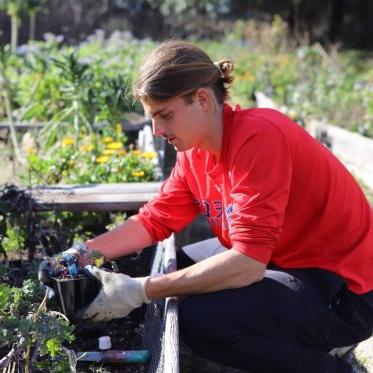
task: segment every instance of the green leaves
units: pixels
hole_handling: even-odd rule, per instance
[[[120,73],[113,76],[97,66],[92,66],[79,58],[77,49],[58,58],[52,58],[53,67],[58,69],[60,97],[58,99],[58,106],[61,108],[53,116],[50,120],[49,124],[43,129],[42,134],[45,140],[45,144],[47,148],[51,146],[67,132],[73,135],[75,142],[76,149],[79,144],[79,138],[81,134],[93,134],[93,127],[97,124],[111,126],[115,125],[122,117],[125,112],[131,110],[131,99],[128,94],[130,83],[126,77]],[[38,109],[34,105],[33,110]],[[30,110],[26,113],[30,114]]]
[[[46,346],[48,350],[48,353],[52,356],[50,357],[55,357],[58,353],[60,349],[60,341],[56,338],[51,338],[46,342]]]
[[[65,137],[62,141],[55,144],[55,149],[47,155],[41,156],[34,154],[30,155],[28,159],[29,169],[32,182],[36,184],[54,184],[58,183],[75,184],[102,183],[101,182],[110,183],[140,181],[153,181],[155,178],[155,165],[157,154],[150,152],[140,152],[131,148],[125,149],[125,143],[126,139],[123,134],[116,135],[112,132],[112,136],[97,137],[94,142],[88,136],[80,140],[82,144],[76,150],[74,146],[74,141],[72,137]]]
[[[7,45],[2,45],[1,43],[0,48],[0,69],[5,69],[7,65],[11,54],[10,50],[10,46],[6,44]]]
[[[69,54],[64,55],[61,59],[57,59],[53,58],[52,60],[54,63],[60,70],[68,85],[71,85],[71,89],[78,89],[79,85],[84,84],[91,78],[91,74],[88,70],[89,68],[88,64],[82,63],[79,62],[76,49]]]
[[[29,12],[35,12],[41,8],[47,1],[48,0],[27,0],[27,2],[26,7]]]
[[[21,11],[26,9],[27,7],[28,0],[0,0],[0,10],[5,11],[11,16],[16,15],[18,15]]]
[[[75,339],[73,332],[74,328],[64,319],[56,317],[47,311],[41,313],[39,317],[34,317],[41,301],[43,294],[37,282],[30,279],[24,281],[22,288],[13,288],[0,282],[0,348],[7,346],[10,348],[14,343],[20,344],[21,339],[25,348],[28,346],[34,349],[34,358],[37,360],[31,363],[43,368],[47,371],[65,371],[61,368],[65,365],[66,357],[62,350],[63,343],[70,342]],[[46,354],[53,359],[44,359]]]
[[[4,312],[5,306],[5,305],[9,300],[11,293],[9,286],[0,283],[0,315]]]
[[[108,124],[113,123],[118,123],[122,117],[124,112],[131,111],[131,99],[129,91],[130,84],[122,74],[119,74],[113,77],[103,74],[101,84],[101,89],[97,91],[97,100],[101,110],[97,120]]]

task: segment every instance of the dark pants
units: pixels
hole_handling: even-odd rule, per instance
[[[199,355],[222,364],[254,373],[324,373],[337,373],[352,372],[351,365],[328,354],[332,348],[351,345],[371,337],[373,328],[373,292],[362,295],[357,295],[347,290],[345,281],[331,272],[318,269],[285,270],[269,266],[262,281],[243,288],[189,296],[180,302],[179,311],[180,329],[182,338],[193,351]],[[193,264],[192,260],[179,250],[178,257],[179,268]]]

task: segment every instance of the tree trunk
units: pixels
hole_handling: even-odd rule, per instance
[[[35,11],[31,11],[29,15],[29,40],[34,40],[35,38],[35,31],[36,17],[36,13]]]
[[[17,47],[18,41],[18,17],[15,13],[14,15],[11,15],[11,49],[12,53],[15,53]]]

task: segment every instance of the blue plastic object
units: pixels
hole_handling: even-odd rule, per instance
[[[69,254],[64,257],[66,261],[68,269],[69,275],[72,277],[77,277],[78,275],[78,271],[75,259],[75,256],[71,254]]]

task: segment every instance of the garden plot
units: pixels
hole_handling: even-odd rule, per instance
[[[178,372],[178,346],[177,307],[175,302],[171,298],[164,301],[155,301],[132,312],[128,317],[107,322],[92,323],[82,320],[74,322],[74,334],[76,338],[70,343],[63,343],[66,348],[75,352],[98,351],[98,338],[102,336],[111,336],[112,349],[119,350],[142,350],[146,349],[150,352],[151,360],[146,364],[98,363],[78,362],[75,372],[101,372],[114,373],[125,372],[129,373],[162,372],[169,373]],[[151,247],[143,250],[141,254],[128,256],[117,261],[119,271],[132,276],[144,276],[150,274],[150,267],[152,275],[169,272],[175,269],[175,249],[172,238],[162,243],[158,244],[157,248]],[[49,346],[52,351],[52,355],[42,354],[43,348],[35,339],[29,349],[30,363],[34,372],[51,372],[58,364],[60,371],[66,372],[70,371],[66,359],[62,361],[63,354],[56,336]],[[20,367],[21,371],[25,371],[25,361],[21,356],[8,366]],[[2,343],[0,351],[1,356],[5,356],[12,346]],[[25,269],[31,267],[24,263],[19,269],[26,277],[31,274]],[[35,348],[40,348],[39,354],[35,352]],[[47,307],[56,309],[56,304]],[[63,330],[63,334],[67,335],[68,330]],[[42,333],[39,337],[40,342],[43,335]],[[51,334],[56,334],[56,328]]]
[[[34,317],[43,297],[36,279],[37,262],[19,262],[14,264],[14,268],[1,276],[4,281],[0,284],[0,317],[7,322],[2,328],[3,339],[0,338],[1,358],[11,350],[13,341],[19,344],[19,336],[14,331],[20,330],[27,338],[20,350],[28,349],[30,365],[34,364],[34,371],[47,372],[52,371],[57,365],[68,371],[67,358],[62,346],[79,351],[97,350],[97,338],[104,334],[112,336],[112,345],[114,349],[137,350],[146,348],[151,352],[152,358],[148,366],[139,366],[105,365],[106,372],[146,372],[162,371],[162,367],[167,366],[167,372],[177,371],[178,363],[177,355],[178,351],[176,334],[177,328],[177,314],[174,303],[168,301],[154,302],[133,312],[129,317],[104,323],[92,324],[85,321],[76,322],[74,330],[62,319],[52,312],[57,309],[57,304],[49,303],[48,310],[43,310],[39,318]],[[97,236],[110,221],[105,219],[108,213],[93,214],[84,213],[83,215],[52,211],[36,213],[28,195],[8,186],[2,197],[3,202],[7,201],[9,209],[13,209],[13,215],[10,221],[17,227],[31,227],[32,236],[36,241],[29,240],[28,244],[35,247],[34,258],[40,257],[40,248],[51,250],[51,255],[58,245],[68,246],[64,237],[64,232],[74,237],[74,231],[80,224],[80,231]],[[152,266],[152,274],[162,273],[175,268],[174,261],[167,253],[162,243],[156,248],[145,249],[140,255],[133,255],[117,261],[119,271],[134,276],[143,276],[148,275]],[[79,363],[78,368],[83,364],[83,371],[95,372],[99,369],[97,364]],[[175,352],[170,363],[164,356],[163,349],[171,344],[175,349],[167,349]],[[25,278],[28,284],[17,290],[12,286],[5,287],[5,281],[10,285],[21,285]],[[49,219],[58,219],[62,226],[55,225]],[[24,365],[24,358],[16,359],[18,364]],[[18,247],[26,243],[22,241],[13,243]],[[6,230],[7,235],[12,237],[14,231]],[[168,245],[168,252],[175,249],[173,245]],[[29,257],[31,253],[23,252],[23,257]],[[15,307],[9,299],[17,299]],[[9,213],[4,211],[5,217],[10,218]],[[25,330],[24,323],[30,323]],[[76,340],[70,340],[73,333]],[[154,263],[150,264],[155,253]],[[30,225],[30,216],[34,218]],[[117,216],[122,220],[121,213]],[[40,352],[35,352],[37,347]],[[11,292],[15,293],[10,297]]]
[[[128,317],[107,322],[94,323],[82,320],[72,322],[75,339],[69,343],[66,337],[63,345],[70,350],[77,352],[98,351],[98,338],[105,335],[111,337],[112,349],[119,350],[140,350],[145,349],[143,340],[144,330],[145,307],[136,310]],[[58,333],[67,335],[70,328],[63,329],[58,323],[49,322],[45,324],[46,320],[42,314],[39,320],[35,319],[33,325],[34,332],[26,336],[27,330],[20,321],[16,328],[27,338],[32,338],[28,343],[30,351],[30,369],[39,372],[49,372],[54,367],[59,366],[59,369],[67,369],[66,364],[59,363],[62,353],[59,344],[64,338]],[[23,285],[22,301],[16,300],[21,295],[20,291],[14,299],[15,303],[20,303],[16,310],[10,305],[1,308],[0,314],[4,322],[2,333],[13,333],[9,329],[12,323],[11,317],[22,317],[24,321],[28,319],[27,313],[36,309],[32,304],[41,298],[36,280],[32,285]],[[139,255],[128,256],[117,261],[119,272],[134,276],[144,276],[150,274],[151,262],[156,247],[146,249]],[[32,276],[32,263],[16,261],[9,264],[12,268],[3,274],[2,278],[9,286],[14,285],[22,286],[23,279]],[[105,364],[106,372],[146,372],[146,365]],[[77,372],[94,372],[99,371],[97,364],[78,362]],[[61,312],[54,297],[47,304],[47,308],[51,315],[54,311]],[[2,340],[0,351],[1,358],[11,350],[12,344],[8,344]],[[17,368],[25,371],[26,360],[20,356],[16,364]],[[43,329],[47,325],[55,330],[43,341]],[[43,349],[48,345],[52,356],[43,353]],[[27,292],[32,295],[33,299],[27,298]],[[46,346],[38,344],[38,340],[44,342]],[[4,294],[4,288],[0,288],[0,294]],[[36,352],[37,347],[40,351]],[[55,360],[52,364],[51,360]]]

